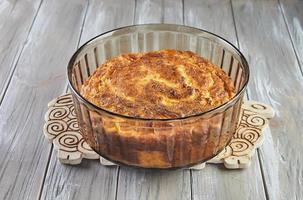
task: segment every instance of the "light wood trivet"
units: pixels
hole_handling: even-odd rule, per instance
[[[79,127],[77,121],[71,94],[65,94],[49,102],[48,106],[48,110],[45,115],[44,134],[53,144],[58,153],[58,158],[61,163],[75,165],[80,164],[83,158],[88,159],[99,159],[101,164],[106,166],[113,165],[117,165],[100,156],[90,148],[83,138],[79,131]],[[251,159],[255,151],[263,142],[264,137],[263,130],[268,124],[268,119],[274,117],[274,111],[270,106],[254,101],[245,101],[241,109],[240,122],[232,140],[228,146],[220,153],[215,157],[206,163],[223,163],[226,168],[231,169],[247,168],[251,164]],[[191,169],[203,169],[205,166],[205,162],[191,167]]]

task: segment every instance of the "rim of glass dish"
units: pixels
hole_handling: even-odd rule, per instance
[[[89,105],[95,109],[99,111],[104,112],[110,115],[118,117],[136,120],[149,121],[177,121],[192,118],[198,117],[203,115],[215,113],[225,108],[227,108],[237,100],[242,94],[245,90],[247,86],[249,79],[250,75],[250,71],[248,63],[246,59],[239,49],[230,42],[222,37],[206,30],[189,26],[177,24],[152,23],[151,23],[149,24],[141,24],[126,26],[121,27],[107,31],[96,36],[86,42],[74,53],[69,62],[67,68],[68,86],[77,97],[83,102]],[[149,26],[165,26],[176,27],[181,27],[185,28],[192,29],[214,36],[221,42],[225,44],[230,46],[237,53],[241,60],[244,68],[246,71],[245,77],[245,81],[242,88],[237,92],[235,96],[228,101],[216,107],[206,111],[197,113],[192,115],[188,115],[183,117],[171,118],[163,118],[165,119],[157,118],[150,118],[134,117],[113,112],[99,107],[87,100],[76,90],[71,82],[72,78],[71,77],[72,72],[72,68],[77,57],[86,46],[91,43],[103,36],[109,33],[117,31],[123,29],[139,27],[147,27]]]

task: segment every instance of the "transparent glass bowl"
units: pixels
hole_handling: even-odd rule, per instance
[[[249,67],[243,55],[231,43],[216,35],[206,31],[181,25],[163,24],[148,24],[124,27],[107,32],[92,39],[79,48],[70,61],[68,67],[68,79],[76,110],[77,117],[81,133],[88,144],[100,155],[116,163],[146,168],[174,168],[185,167],[204,162],[218,154],[229,143],[236,129],[245,88],[249,78]],[[161,49],[189,50],[196,53],[222,68],[231,78],[234,83],[237,93],[230,101],[209,111],[181,118],[169,119],[147,119],[125,116],[102,109],[90,103],[80,93],[81,86],[84,82],[105,60],[123,53],[138,52],[146,52]]]

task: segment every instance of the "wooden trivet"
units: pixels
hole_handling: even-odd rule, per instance
[[[53,144],[55,149],[58,151],[57,157],[61,163],[75,165],[80,164],[83,158],[88,159],[99,159],[101,164],[106,166],[117,165],[100,156],[90,148],[83,138],[79,131],[79,127],[77,121],[74,106],[72,99],[71,94],[65,94],[49,102],[48,106],[48,110],[45,115],[44,134]],[[268,119],[274,117],[274,111],[270,106],[254,101],[245,101],[241,109],[240,122],[232,140],[228,146],[220,153],[215,157],[206,163],[223,163],[226,168],[231,169],[247,168],[251,164],[251,159],[256,149],[263,143],[264,135],[263,129],[268,125]],[[205,163],[204,163],[191,167],[191,169],[202,169],[205,167]]]

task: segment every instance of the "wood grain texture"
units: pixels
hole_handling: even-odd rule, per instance
[[[176,199],[185,200],[191,198],[190,179],[190,170],[165,171],[141,170],[124,167],[120,167],[119,180],[117,194],[117,199],[119,200],[130,199],[128,200],[141,199],[147,200],[150,199]],[[137,1],[135,23],[158,23],[162,22],[169,23],[177,23],[182,24],[182,1]]]
[[[184,0],[184,19],[185,25],[192,26],[210,31],[223,37],[232,43],[236,46],[238,45],[235,31],[230,2],[229,0],[207,0],[203,1],[195,0]]]
[[[192,171],[192,189],[193,199],[242,199],[265,199],[265,194],[262,182],[262,177],[257,156],[254,156],[250,167],[242,171],[235,171],[225,170],[220,167],[214,166],[207,166],[203,171]],[[225,38],[237,46],[237,41],[230,1],[228,0],[221,1],[217,0],[202,1],[194,0],[187,0],[184,5],[185,17],[185,24],[188,25],[202,28],[215,33]],[[248,176],[254,178],[251,178],[247,181]]]
[[[154,200],[155,199],[164,200],[168,199],[181,200],[191,199],[190,189],[189,170],[175,170],[171,171],[165,170],[144,170],[124,167],[120,167],[120,173],[119,182],[117,194],[117,199],[130,200],[140,199],[145,200],[150,199]]]
[[[302,1],[298,0],[273,0],[264,1],[258,0],[232,0],[232,8],[229,0],[207,0],[203,1],[193,0],[184,0],[184,8],[181,0],[130,0],[126,2],[121,0],[44,0],[40,7],[40,0],[25,1],[1,0],[0,5],[0,103],[9,79],[10,84],[0,107],[0,199],[36,199],[41,195],[41,199],[222,199],[297,199],[303,199],[303,166],[301,156],[303,152],[303,139],[300,131],[303,121],[301,106],[303,99],[303,78],[299,63],[302,68],[303,46],[303,24]],[[98,161],[84,161],[80,166],[74,167],[59,164],[55,153],[42,135],[43,116],[47,108],[47,102],[64,91],[66,83],[65,68],[69,58],[75,50],[78,43],[82,44],[93,36],[108,30],[133,23],[154,23],[158,22],[175,23],[182,23],[184,18],[186,25],[203,28],[221,35],[233,43],[237,45],[237,34],[240,47],[248,59],[252,73],[249,88],[250,98],[269,104],[277,111],[276,117],[271,120],[264,144],[248,169],[241,171],[230,171],[214,166],[208,166],[202,171],[157,171],[110,167],[101,167]],[[79,39],[84,20],[85,21],[80,43]],[[236,31],[232,20],[235,16]],[[48,167],[48,159],[51,154],[51,156]],[[41,193],[42,184],[45,184]]]
[[[229,199],[227,200],[241,199],[249,199],[253,200],[258,199],[266,199],[262,184],[262,181],[259,173],[255,175],[253,172],[258,171],[259,167],[258,160],[256,156],[254,156],[251,161],[252,163],[250,167],[246,169],[242,170],[229,170],[224,168],[224,166],[219,166],[208,164],[203,170],[199,171],[192,170],[192,199],[206,200]]]
[[[277,1],[256,1],[250,0],[242,1],[234,0],[233,3],[234,14],[239,38],[240,47],[246,56],[251,67],[251,77],[249,85],[249,92],[252,98],[271,105],[276,112],[276,116],[272,119],[263,145],[259,151],[268,199],[303,199],[303,166],[302,162],[303,146],[302,130],[303,119],[302,112],[300,108],[303,101],[303,79],[298,64],[280,8]]]
[[[135,0],[124,0],[122,4],[120,0],[90,0],[86,18],[80,42],[80,45],[92,38],[100,34],[110,30],[124,26],[132,25],[133,23],[135,7]]]
[[[25,43],[32,24],[38,11],[40,6],[41,0],[25,1],[13,1],[5,0],[0,2],[0,29],[1,27],[0,36],[0,99],[0,103],[3,96],[9,81],[19,57],[23,47]]]
[[[136,24],[159,23],[163,23],[182,24],[183,22],[182,1],[180,0],[137,0],[136,10],[135,21]]]
[[[297,0],[280,0],[280,4],[282,9],[282,13],[287,24],[287,27],[292,40],[293,47],[294,47],[297,58],[299,60],[301,68],[301,72],[303,72],[303,20],[303,1]]]
[[[51,158],[50,165],[44,185],[41,197],[40,199],[51,199],[49,200],[58,199],[62,200],[71,199],[104,199],[109,200],[115,198],[116,184],[117,184],[116,179],[118,171],[116,166],[106,167],[102,167],[98,161],[99,160],[83,160],[81,164],[76,166],[64,165],[58,161],[55,153],[53,153]]]
[[[69,57],[75,49],[79,36],[81,25],[84,17],[85,1],[81,0],[70,1],[66,0],[53,0],[51,1],[46,1],[41,5],[41,9],[37,16],[18,64],[0,108],[0,172],[0,199],[33,199],[37,198],[42,183],[46,165],[47,165],[49,152],[51,147],[47,142],[42,134],[41,130],[43,125],[43,116],[46,110],[47,102],[63,90],[65,79],[65,67]]]
[[[98,161],[99,160],[91,161],[83,161],[80,166],[73,167],[59,163],[55,153],[58,153],[54,150],[51,157],[50,166],[47,172],[43,190],[41,195],[41,199],[63,199],[61,200],[70,199],[104,199],[106,200],[115,199],[116,192],[117,178],[119,168],[115,166],[109,167],[102,167]],[[115,28],[132,24],[134,16],[135,1],[132,0],[124,1],[126,3],[122,5],[120,0],[106,0],[104,1],[95,0],[89,1],[82,34],[80,40],[80,44],[84,43],[88,40],[97,35]]]

